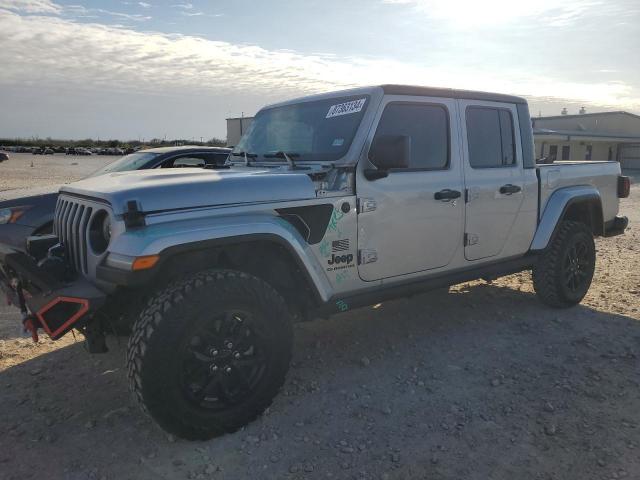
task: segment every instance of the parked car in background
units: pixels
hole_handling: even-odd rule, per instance
[[[107,148],[99,149],[97,153],[100,155],[124,155],[125,151],[122,149],[115,147],[109,147],[111,148]]]
[[[26,238],[35,235],[51,233],[53,216],[58,195],[58,186],[54,186],[49,193],[9,200],[0,202],[0,242],[23,250]],[[89,176],[92,177],[114,172],[160,168],[198,167],[203,168],[215,168],[223,166],[227,160],[231,149],[214,147],[182,146],[184,147],[168,147],[143,150],[125,156],[103,167]],[[88,154],[77,152],[87,150],[82,148],[75,148],[76,155]]]
[[[54,150],[48,147],[34,147],[31,152],[32,154],[37,155],[51,155],[55,153]]]
[[[10,159],[7,153],[3,152],[0,151],[0,162],[2,162]]]
[[[66,155],[86,156],[91,155],[93,154],[92,150],[82,147],[70,147],[66,149]]]

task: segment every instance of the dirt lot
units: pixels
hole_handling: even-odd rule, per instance
[[[36,193],[45,190],[50,190],[53,186],[64,183],[68,183],[82,178],[97,170],[104,165],[121,157],[107,156],[77,156],[60,154],[50,155],[38,155],[9,153],[9,161],[0,163],[0,200],[8,199]]]
[[[640,187],[633,187],[632,198],[623,201],[622,210],[633,221],[625,236],[598,241],[598,266],[593,286],[582,306],[558,312],[536,302],[528,274],[514,275],[489,284],[481,280],[452,288],[450,294],[434,292],[297,326],[294,360],[286,385],[266,414],[242,431],[206,443],[178,441],[162,432],[134,406],[128,395],[123,363],[126,343],[111,341],[111,353],[92,357],[85,352],[80,338],[68,337],[54,344],[46,339],[37,345],[16,336],[19,317],[9,307],[0,307],[0,478],[128,479],[183,478],[224,479],[284,478],[395,479],[579,479],[640,478]],[[0,165],[0,181],[5,187],[30,166]],[[63,167],[59,177],[70,178]]]

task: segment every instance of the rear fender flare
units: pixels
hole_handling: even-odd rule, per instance
[[[577,205],[582,204],[588,205],[593,219],[596,224],[591,225],[595,235],[602,235],[604,230],[602,210],[602,203],[599,191],[594,187],[590,185],[585,186],[579,186],[562,188],[553,193],[549,199],[542,214],[530,248],[531,251],[540,251],[545,249],[551,242],[560,223],[565,217],[570,208]]]

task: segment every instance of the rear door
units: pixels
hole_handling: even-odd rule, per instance
[[[500,257],[522,205],[523,201],[524,176],[520,143],[515,141],[519,136],[516,106],[509,104],[468,100],[459,100],[462,121],[464,150],[465,154],[464,170],[466,193],[465,234],[465,258],[470,261],[491,257]]]
[[[371,132],[367,142],[369,146],[377,135],[405,135],[410,137],[411,155],[409,167],[390,170],[387,177],[368,181],[363,174],[364,165],[370,165],[367,151],[363,152],[364,158],[360,160],[357,181],[359,209],[358,219],[359,275],[365,282],[410,274],[445,266],[450,262],[461,243],[464,207],[459,142],[453,141],[459,137],[456,101],[451,99],[401,96],[388,96],[384,100],[376,121],[377,127]]]

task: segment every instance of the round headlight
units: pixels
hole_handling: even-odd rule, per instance
[[[89,230],[89,243],[91,248],[96,255],[99,255],[105,252],[109,244],[111,236],[111,224],[109,214],[104,210],[99,210],[93,217],[90,223]]]

